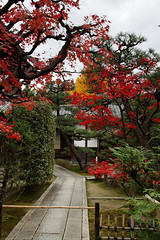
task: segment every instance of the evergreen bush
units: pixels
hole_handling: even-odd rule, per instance
[[[48,103],[42,102],[37,102],[35,106],[32,111],[23,106],[19,106],[13,109],[9,120],[14,121],[18,131],[19,131],[22,136],[22,140],[19,142],[15,141],[12,147],[10,143],[10,148],[14,149],[14,154],[12,158],[16,157],[18,159],[19,163],[20,179],[24,181],[28,185],[42,184],[51,178],[53,174],[54,158],[54,152],[55,130],[55,123],[51,108]]]

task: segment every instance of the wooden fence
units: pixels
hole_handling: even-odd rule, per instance
[[[115,215],[113,221],[113,216],[112,218],[109,212],[106,216],[107,220],[104,221],[108,223],[105,225],[102,224],[103,217],[101,213],[100,212],[100,207],[99,203],[95,203],[95,206],[93,207],[72,206],[31,206],[11,205],[3,205],[3,208],[52,208],[81,209],[95,210],[95,240],[104,240],[102,239],[110,240],[114,239],[115,240],[137,240],[136,231],[139,230],[147,230],[142,226],[138,226],[136,225],[133,217],[128,217],[123,214],[120,216]],[[153,221],[152,227],[150,226],[149,225],[147,229],[153,231],[156,231],[157,229],[156,223]]]
[[[3,182],[4,172],[3,168],[0,168],[0,189],[3,185]]]
[[[138,230],[142,230],[142,231],[146,230],[146,226],[144,229],[144,226],[140,225],[137,226],[135,222],[133,217],[129,217],[124,215],[126,214],[122,214],[122,216],[119,216],[115,215],[113,220],[109,212],[105,217],[108,219],[105,219],[106,225],[103,225],[102,222],[103,218],[101,213],[100,212],[100,208],[99,203],[95,203],[95,240],[99,240],[106,239],[110,240],[114,239],[115,240],[137,240],[138,238],[136,232]],[[147,230],[156,231],[156,224],[154,220],[152,226],[147,226]],[[102,233],[103,231],[103,235]]]

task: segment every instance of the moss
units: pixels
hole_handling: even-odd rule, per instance
[[[13,194],[7,199],[6,200],[4,204],[24,205],[33,205],[54,180],[55,178],[54,176],[51,180],[46,183],[42,185],[36,185],[29,188],[26,188],[16,201],[13,200],[16,199],[20,193],[21,192],[17,192]],[[30,209],[16,208],[17,209],[11,208],[4,208],[3,210],[2,229],[2,240],[4,240],[12,230],[22,218],[28,211]]]
[[[56,159],[55,163],[56,161],[56,165],[57,164],[69,170],[82,175],[86,176],[90,176],[91,175],[85,172],[83,171],[85,170],[81,170],[79,165],[77,164],[73,164],[67,160],[63,159]]]
[[[6,208],[8,209],[3,209],[3,213],[2,226],[2,240],[6,238],[11,231],[17,224],[27,212],[29,210],[25,209],[12,209]]]
[[[60,166],[65,167],[63,168],[70,169],[72,167],[72,163],[67,160],[63,159],[56,159],[55,162],[57,164]]]

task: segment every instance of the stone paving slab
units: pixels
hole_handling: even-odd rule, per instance
[[[51,234],[53,235],[49,234],[36,234],[34,238],[34,240],[51,240],[49,239],[57,240],[62,239],[62,235],[60,234]]]
[[[64,209],[58,208],[56,209],[31,209],[18,224],[9,235],[5,240],[83,240],[89,240],[88,209]],[[77,174],[63,168],[59,166],[55,166],[54,174],[56,175],[56,179],[49,187],[36,203],[35,205],[52,206],[87,206],[86,187],[85,178]]]

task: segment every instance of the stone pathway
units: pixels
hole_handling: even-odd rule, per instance
[[[18,224],[9,235],[5,240],[83,240],[89,240],[88,210],[84,209],[62,209],[59,208],[55,209],[31,209]],[[86,189],[86,185],[85,178],[77,174],[56,165],[54,172],[57,178],[50,186],[37,202],[35,205],[48,206],[87,206]]]

